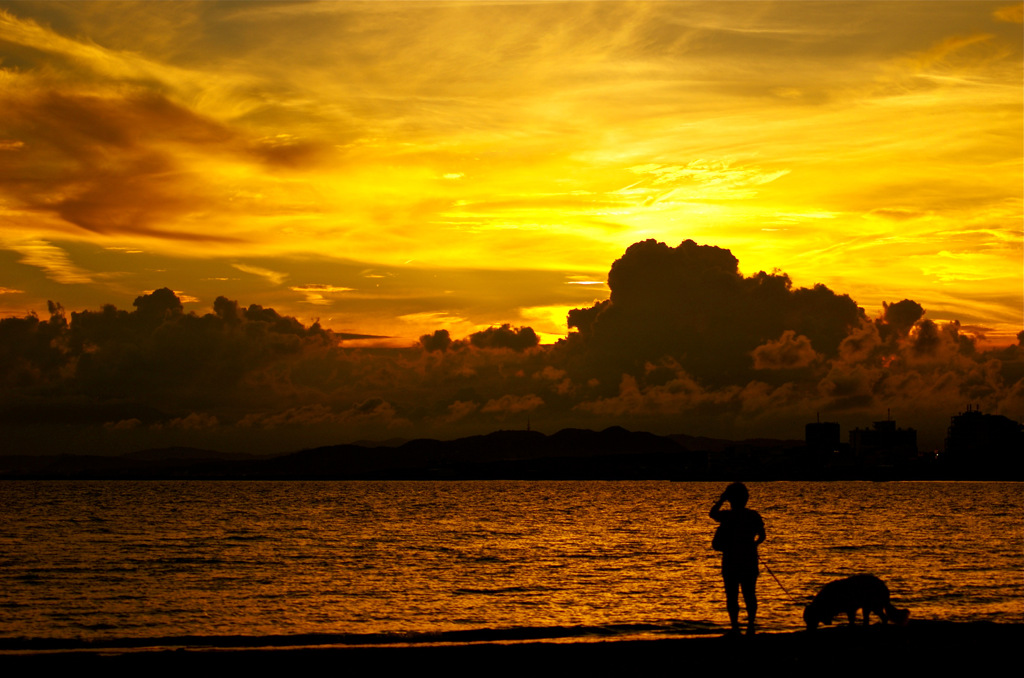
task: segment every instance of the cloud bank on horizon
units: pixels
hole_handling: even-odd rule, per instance
[[[648,239],[634,244],[610,267],[608,299],[568,313],[570,332],[555,344],[541,345],[533,329],[501,324],[456,340],[443,328],[422,336],[418,345],[402,348],[350,348],[336,333],[253,303],[249,307],[219,296],[208,313],[186,312],[179,297],[166,287],[137,297],[131,311],[110,306],[69,314],[52,302],[48,321],[34,316],[0,319],[0,423],[9,451],[112,451],[181,445],[255,451],[285,451],[364,438],[452,437],[504,428],[594,428],[616,424],[631,428],[730,437],[798,437],[817,412],[850,428],[884,417],[886,410],[921,431],[923,445],[939,445],[949,417],[970,404],[1018,419],[1024,414],[1024,330],[1014,346],[982,351],[957,322],[935,323],[919,303],[906,299],[889,304],[873,319],[849,297],[821,285],[799,289],[780,271],[743,276],[731,251],[686,240],[676,247]]]
[[[894,289],[927,307],[930,319],[1008,346],[1021,325],[1023,78],[1021,3],[585,2],[306,2],[0,2],[0,317],[44,312],[49,298],[77,311],[111,302],[126,308],[140,291],[171,286],[187,310],[208,310],[218,296],[258,300],[284,314],[340,332],[391,336],[398,346],[445,325],[458,341],[495,325],[531,326],[543,343],[561,337],[565,313],[601,298],[604,268],[631,243],[647,240],[713,242],[734,252],[750,272],[779,266],[798,284],[847,290],[875,316]],[[833,358],[823,334],[837,329],[805,327],[758,351],[758,365],[795,368]],[[595,351],[614,334],[616,313],[581,329]],[[820,301],[812,292],[771,297],[788,308]]]

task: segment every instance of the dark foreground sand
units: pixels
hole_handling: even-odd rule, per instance
[[[1019,669],[1024,642],[1024,624],[965,623],[916,620],[903,629],[892,626],[851,627],[844,625],[807,632],[635,641],[492,643],[457,644],[436,646],[318,647],[258,649],[167,649],[80,651],[0,655],[0,669],[46,670],[114,669],[165,673],[183,671],[303,672],[328,670],[333,674],[369,671],[391,673],[459,675],[548,675],[583,672],[600,674],[681,675],[703,673],[734,675],[747,672],[773,676],[784,670],[794,675],[815,674],[868,676],[876,673],[938,671],[941,676],[957,670],[999,670],[999,675]]]

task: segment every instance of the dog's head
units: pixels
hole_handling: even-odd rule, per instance
[[[832,615],[827,614],[821,610],[812,602],[804,607],[803,617],[807,630],[815,630],[819,624],[831,625],[833,619]]]

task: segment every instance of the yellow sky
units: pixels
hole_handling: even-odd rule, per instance
[[[956,319],[1004,342],[1022,329],[1022,138],[1024,98],[1020,3],[599,2],[55,3],[6,2],[0,7],[0,314],[43,313],[49,298],[72,310],[113,303],[126,308],[139,293],[168,285],[193,309],[204,313],[219,294],[350,332],[390,335],[400,344],[441,326],[460,336],[494,323],[530,324],[548,341],[564,334],[565,310],[605,297],[607,268],[631,243],[651,237],[675,245],[685,239],[732,249],[744,273],[780,268],[800,287],[822,282],[876,314],[883,301],[917,300],[934,320]]]

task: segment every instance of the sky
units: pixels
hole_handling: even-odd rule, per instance
[[[447,436],[523,425],[600,427],[613,423],[665,432],[799,437],[818,411],[852,428],[894,413],[938,447],[949,417],[971,402],[1018,419],[1024,412],[1019,331],[1024,330],[1023,5],[1009,2],[238,2],[0,2],[0,319],[0,405],[19,445],[50,450],[31,427],[59,423],[69,439],[104,451],[169,443],[274,449],[371,437]]]

